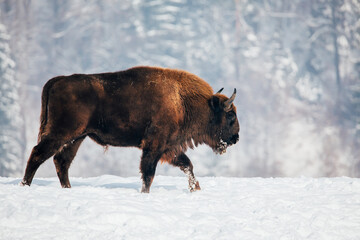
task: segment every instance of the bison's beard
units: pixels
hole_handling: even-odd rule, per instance
[[[217,143],[215,150],[214,148],[214,152],[221,155],[221,154],[225,153],[227,148],[229,145],[229,144],[225,142],[221,139],[220,140],[218,144]]]

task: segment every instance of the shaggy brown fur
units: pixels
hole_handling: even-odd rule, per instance
[[[143,152],[140,165],[143,182],[142,192],[148,192],[159,160],[166,162],[179,167],[189,176],[189,187],[191,191],[201,189],[193,174],[191,162],[184,153],[188,147],[192,148],[203,143],[207,144],[216,152],[223,153],[227,146],[236,143],[238,139],[239,125],[236,115],[236,109],[232,102],[235,96],[235,91],[231,99],[219,93],[214,94],[211,86],[198,77],[185,71],[151,67],[136,67],[127,70],[113,73],[89,74],[79,74],[55,77],[45,84],[42,95],[41,123],[38,141],[38,145],[34,147],[28,162],[22,184],[30,185],[37,169],[44,161],[54,155],[54,161],[59,179],[63,187],[71,187],[68,177],[68,169],[83,139],[88,136],[103,146],[131,146],[140,148]]]

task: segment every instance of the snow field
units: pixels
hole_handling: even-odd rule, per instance
[[[106,175],[93,178],[71,178],[72,189],[61,189],[57,178],[36,178],[30,188],[17,186],[21,179],[0,177],[0,239],[149,239],[318,239],[360,239],[360,180],[351,178],[322,178],[318,179],[308,178],[230,178],[208,177],[198,178],[202,190],[191,194],[187,188],[187,179],[183,177],[172,177],[156,176],[149,195],[140,193],[141,182],[139,177],[124,178]]]

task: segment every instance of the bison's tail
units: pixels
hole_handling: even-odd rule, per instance
[[[42,137],[45,133],[45,129],[48,119],[48,108],[49,94],[50,90],[55,82],[59,79],[58,78],[54,78],[50,80],[44,85],[42,92],[41,105],[40,124],[40,128],[38,136],[38,143],[40,142]]]

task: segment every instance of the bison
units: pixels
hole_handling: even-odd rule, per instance
[[[140,171],[142,175],[142,192],[148,193],[153,180],[158,161],[166,162],[181,169],[188,177],[190,191],[200,190],[200,186],[193,173],[193,165],[184,152],[188,149],[203,143],[208,145],[217,153],[224,153],[227,147],[237,142],[239,138],[238,134],[240,129],[236,113],[236,109],[233,103],[236,93],[236,88],[230,99],[221,94],[222,89],[214,94],[210,85],[197,76],[186,71],[154,67],[135,67],[127,70],[109,73],[91,74],[76,74],[69,76],[59,76],[51,79],[43,86],[41,109],[41,121],[37,145],[33,149],[29,158],[21,185],[30,185],[39,166],[53,155],[57,174],[62,187],[71,188],[68,175],[68,169],[82,141],[88,136],[100,145],[107,146],[129,146],[136,147],[142,150],[140,165]]]

